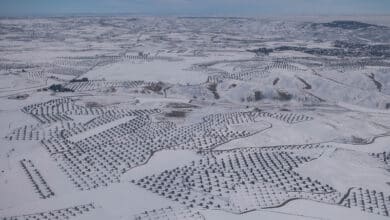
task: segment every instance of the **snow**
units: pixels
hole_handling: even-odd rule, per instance
[[[141,80],[154,82],[161,81],[173,83],[179,83],[183,84],[190,83],[195,83],[195,84],[203,82],[207,79],[207,76],[198,72],[187,70],[184,69],[188,67],[188,63],[183,62],[175,62],[153,61],[154,62],[138,63],[131,63],[127,62],[117,63],[99,68],[91,71],[85,74],[85,77],[92,79],[120,80]]]
[[[390,175],[386,169],[385,164],[381,163],[377,160],[366,153],[342,149],[335,149],[335,150],[324,153],[320,158],[306,164],[296,169],[301,174],[315,178],[323,182],[333,186],[340,191],[346,191],[351,187],[374,188],[384,192],[390,192],[388,184],[390,181]]]
[[[132,169],[124,174],[122,178],[124,180],[140,179],[140,178],[151,175],[160,173],[165,170],[169,170],[184,165],[190,161],[192,161],[202,158],[193,152],[184,150],[164,150],[155,153],[149,160],[146,164]]]
[[[364,16],[224,18],[188,18],[178,17],[80,16],[82,17],[0,19],[0,218],[52,212],[93,203],[94,209],[68,218],[78,220],[133,219],[142,213],[150,219],[180,219],[187,215],[208,219],[388,219],[390,188],[390,125],[389,28],[373,26],[362,28],[329,27],[322,23],[338,20],[350,20],[389,25],[389,16]],[[46,90],[52,83],[67,86],[80,86],[80,90],[65,92]],[[48,188],[55,194],[47,197],[39,190]],[[348,49],[337,47],[336,40],[352,47]],[[29,161],[31,171],[23,168],[22,161]],[[83,83],[74,83],[72,79],[84,79]],[[266,48],[264,55],[259,48]]]
[[[71,137],[67,140],[74,142],[78,142],[76,141],[82,140],[94,135],[97,135],[102,132],[109,129],[128,122],[137,117],[133,116],[126,116],[124,117],[123,117],[105,124],[101,126],[96,127]]]
[[[361,220],[372,219],[379,220],[383,219],[384,220],[388,218],[386,217],[377,215],[373,215],[368,213],[363,213],[359,210],[355,209],[346,209],[342,207],[338,206],[331,205],[305,200],[294,200],[287,204],[283,207],[275,209],[277,211],[285,213],[286,212],[292,215],[296,215],[309,216],[305,219],[311,218],[318,219],[328,219],[332,220],[345,219],[356,219]]]

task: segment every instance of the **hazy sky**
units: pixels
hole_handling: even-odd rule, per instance
[[[143,15],[179,15],[202,16],[246,16],[279,15],[315,15],[319,14],[324,15],[377,14],[390,14],[390,0],[0,0],[0,16],[47,15],[53,15],[95,13],[115,14],[116,13],[133,13]]]

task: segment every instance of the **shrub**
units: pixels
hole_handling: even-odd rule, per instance
[[[86,77],[84,77],[80,79],[73,79],[69,81],[71,82],[87,82],[88,80],[88,78]]]
[[[144,87],[145,89],[155,92],[159,93],[163,89],[164,83],[160,82],[156,83],[152,83]]]
[[[71,89],[67,88],[60,84],[53,84],[47,88],[55,92],[75,92]]]
[[[259,100],[263,99],[263,95],[261,91],[255,91],[254,93],[255,101],[259,101]]]
[[[186,113],[187,112],[181,111],[173,111],[165,113],[165,116],[170,117],[185,117]]]

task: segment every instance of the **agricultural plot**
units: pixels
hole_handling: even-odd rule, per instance
[[[388,210],[390,203],[390,197],[382,192],[377,192],[376,190],[372,190],[359,188],[351,188],[344,200],[340,202],[341,205],[352,208],[355,207],[363,211],[376,214],[385,216],[389,216],[389,210]]]
[[[43,138],[42,134],[36,126],[32,125],[25,125],[25,126],[15,129],[12,133],[6,136],[5,138],[11,141],[14,140],[40,140]]]
[[[35,166],[31,160],[26,160],[24,159],[20,161],[21,166],[26,173],[26,174],[31,181],[32,184],[34,188],[42,199],[45,199],[55,195],[54,194],[54,193],[48,185],[48,184],[42,176],[38,169],[35,168]]]
[[[198,212],[194,212],[188,209],[180,209],[169,207],[167,208],[163,208],[158,210],[154,210],[146,211],[135,216],[134,219],[137,220],[142,220],[146,219],[150,220],[159,219],[167,219],[165,220],[173,219],[194,220],[202,220],[205,218]]]
[[[307,155],[302,156],[294,155],[293,153],[280,151],[279,152],[261,153],[259,149],[245,149],[245,152],[241,151],[234,151],[227,153],[219,153],[216,158],[210,157],[200,161],[194,162],[191,165],[173,170],[168,170],[156,176],[151,176],[135,181],[140,186],[187,205],[190,207],[199,206],[203,208],[216,208],[238,213],[258,208],[268,208],[280,205],[292,198],[305,198],[305,196],[310,196],[310,192],[314,194],[318,194],[318,197],[314,196],[313,199],[324,200],[337,200],[337,196],[342,196],[336,193],[332,187],[306,177],[306,178],[293,171],[293,168],[315,158]],[[250,201],[255,202],[252,204],[246,204]],[[257,192],[260,194],[251,195]]]
[[[91,204],[80,205],[57,210],[55,210],[44,212],[17,216],[7,217],[3,217],[2,220],[27,220],[34,219],[38,220],[43,219],[47,219],[51,220],[58,219],[62,220],[63,219],[69,219],[77,217],[91,211],[95,209],[95,205],[91,203]]]
[[[111,81],[90,81],[86,82],[78,82],[70,83],[64,87],[74,91],[81,92],[96,90],[100,89],[119,88],[119,87],[130,88],[134,88],[146,85],[143,81],[131,81],[127,82],[117,81],[119,82]]]
[[[132,181],[139,186],[160,195],[178,202],[191,208],[196,207],[207,209],[219,209],[235,213],[244,213],[249,211],[279,207],[292,200],[299,199],[305,199],[333,205],[340,205],[351,208],[356,207],[363,211],[380,215],[388,216],[389,197],[382,192],[352,187],[346,192],[340,192],[331,186],[314,179],[300,175],[294,169],[321,156],[324,151],[334,147],[327,145],[312,144],[308,145],[283,146],[260,148],[248,148],[240,150],[226,151],[217,151],[217,155],[210,156],[199,161],[194,161],[187,166],[177,168],[173,170],[166,170],[159,174]]]

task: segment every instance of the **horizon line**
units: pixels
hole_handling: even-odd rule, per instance
[[[365,17],[377,17],[390,16],[390,14],[362,13],[350,14],[290,14],[268,15],[247,15],[249,16],[241,15],[202,15],[180,14],[151,14],[145,13],[123,12],[116,13],[94,12],[88,12],[84,13],[46,13],[19,15],[0,15],[0,19],[8,18],[12,19],[13,18],[49,18],[72,17],[124,17],[128,16],[141,17],[165,17],[188,18],[235,18],[261,18],[284,17],[356,17],[360,16]]]

